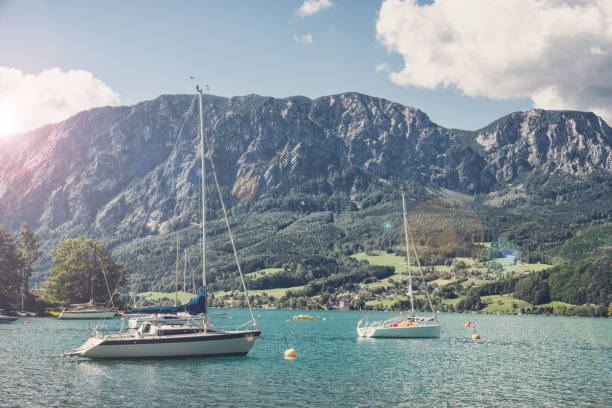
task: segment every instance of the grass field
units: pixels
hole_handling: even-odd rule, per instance
[[[163,292],[142,292],[137,294],[137,296],[143,299],[154,301],[160,301],[165,298],[170,299],[170,303],[166,302],[169,306],[174,304],[175,294],[174,292],[167,293]],[[178,304],[182,304],[187,303],[197,295],[186,292],[178,292]]]
[[[372,306],[376,308],[388,308],[392,305],[402,300],[409,301],[409,297],[401,295],[401,296],[390,297],[379,299],[372,301],[366,302],[367,304]]]
[[[381,251],[375,251],[370,255],[363,253],[359,253],[352,256],[358,260],[367,260],[370,265],[385,266],[391,266],[395,268],[395,273],[398,274],[403,273],[401,272],[407,273],[407,268],[406,261],[403,257]]]
[[[536,272],[551,268],[554,265],[544,264],[517,264],[506,269],[508,270],[515,273],[520,273],[528,271],[531,271]]]
[[[283,271],[283,268],[265,268],[267,269],[262,269],[257,271],[246,274],[244,275],[246,276],[253,279],[257,279],[261,277],[269,275],[269,276],[274,275]]]
[[[480,300],[487,305],[480,311],[487,313],[518,313],[520,310],[520,308],[530,308],[533,306],[531,304],[525,301],[515,298],[508,294],[509,295],[499,295],[483,296]]]
[[[495,280],[472,279],[468,279],[468,280],[461,283],[462,287],[466,287],[474,285],[474,284],[478,286],[488,283],[494,282]]]
[[[429,282],[432,284],[437,284],[437,286],[441,287],[453,282],[457,280],[455,279],[444,279],[440,278]]]
[[[489,262],[496,262],[504,266],[504,270],[509,271],[515,273],[521,273],[527,271],[532,271],[536,272],[547,269],[552,267],[554,265],[544,264],[523,264],[517,263],[515,266],[511,259],[507,258],[495,258]]]
[[[301,286],[298,286],[286,288],[278,288],[258,290],[249,290],[249,295],[261,295],[265,292],[268,296],[272,296],[276,298],[284,296],[287,291],[291,290],[293,291],[301,289],[305,287],[305,285]],[[213,293],[217,297],[230,295],[233,292],[223,291],[217,291]],[[241,293],[243,291],[237,291]]]

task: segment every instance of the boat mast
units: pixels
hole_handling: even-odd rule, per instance
[[[410,266],[409,245],[409,240],[407,224],[406,212],[405,199],[403,190],[401,191],[402,199],[403,217],[404,227],[406,246],[406,253],[408,270],[409,278],[409,291],[411,306],[411,315],[414,315],[414,304],[412,286],[411,270]]]
[[[177,238],[176,257],[176,261],[175,282],[175,299],[174,306],[176,307],[178,303],[178,289],[179,259],[180,238],[180,231],[177,231]]]
[[[205,312],[203,318],[204,331],[206,332],[207,328],[207,306],[206,301],[207,297],[206,278],[206,211],[205,188],[205,148],[204,141],[203,118],[202,95],[202,89],[196,84],[196,89],[198,93],[199,101],[199,128],[201,148],[201,170],[202,176],[201,183],[202,205],[202,218],[201,222],[202,228],[202,276],[203,286],[205,290],[204,304],[205,308]]]
[[[94,298],[93,294],[94,290],[93,286],[94,286],[95,266],[95,249],[94,247],[92,255],[93,259],[93,264],[92,273],[90,279],[90,299],[91,305],[95,307]]]
[[[186,264],[187,260],[187,250],[185,247],[184,252],[184,261],[183,280],[183,292],[187,292],[186,287],[186,272],[187,268]]]

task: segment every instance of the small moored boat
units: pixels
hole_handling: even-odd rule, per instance
[[[110,319],[114,317],[116,313],[116,310],[96,306],[92,298],[89,303],[77,304],[72,304],[62,310],[58,318],[64,320],[87,320]]]
[[[18,319],[17,317],[0,315],[0,324],[6,323],[10,323],[15,321]]]

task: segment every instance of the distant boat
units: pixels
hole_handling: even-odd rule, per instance
[[[87,320],[110,319],[114,317],[116,313],[115,310],[102,307],[96,305],[93,298],[88,303],[78,304],[72,304],[64,308],[58,317],[58,319],[67,320]]]
[[[106,335],[94,329],[91,337],[79,348],[71,352],[65,353],[62,356],[81,356],[95,359],[146,358],[241,356],[248,353],[261,332],[248,327],[258,327],[254,316],[238,259],[225,208],[219,188],[220,199],[233,248],[238,270],[251,316],[251,320],[230,331],[219,330],[210,326],[208,322],[206,296],[206,237],[205,164],[205,144],[203,128],[202,103],[202,91],[198,85],[199,103],[199,114],[202,163],[202,269],[203,287],[199,295],[186,305],[170,307],[159,307],[137,310],[136,313],[151,313],[172,314],[182,312],[193,316],[202,315],[201,324],[170,324],[166,322],[144,321],[137,330],[126,333],[118,333]],[[212,167],[214,172],[214,163],[211,158]],[[129,315],[131,311],[123,312]]]
[[[36,313],[22,310],[18,310],[14,313],[19,317],[35,317],[36,315]]]
[[[302,315],[293,316],[293,320],[313,320],[313,317],[309,315],[300,314]]]
[[[116,309],[113,307],[109,307],[105,305],[95,303],[93,290],[94,288],[94,275],[92,270],[92,275],[90,279],[90,301],[86,303],[76,304],[71,304],[63,308],[58,318],[64,320],[89,320],[110,319],[114,317],[116,313]],[[112,298],[110,302],[112,305]]]
[[[11,323],[17,320],[19,318],[17,317],[0,315],[0,324]]]
[[[402,190],[402,201],[405,241],[406,241],[406,252],[409,281],[408,289],[410,298],[411,310],[409,314],[400,315],[391,319],[375,321],[368,316],[358,322],[357,331],[359,337],[370,337],[375,338],[379,337],[396,338],[440,338],[440,327],[435,309],[429,295],[414,243],[410,234],[406,214],[406,210],[404,193]],[[416,316],[414,310],[414,302],[412,286],[412,276],[410,262],[410,241],[414,249],[414,253],[425,288],[426,296],[432,311],[432,317],[427,317]]]
[[[177,306],[178,290],[178,267],[179,261],[178,257],[180,245],[180,231],[177,234],[177,255],[176,264],[175,287],[175,302],[173,308],[163,307],[136,308],[123,312],[124,317],[129,317],[128,324],[128,328],[132,330],[138,329],[144,322],[174,324],[185,324],[190,323],[195,319],[204,317],[200,315],[194,316],[185,310],[187,305]],[[183,292],[186,288],[185,279],[186,275],[187,255],[187,251],[185,248],[184,256]]]

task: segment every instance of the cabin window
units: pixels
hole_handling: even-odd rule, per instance
[[[143,328],[142,332],[143,334],[151,332],[150,331],[150,324],[146,324]]]

